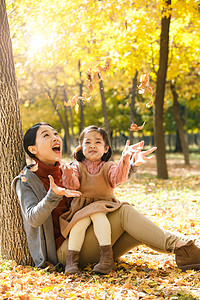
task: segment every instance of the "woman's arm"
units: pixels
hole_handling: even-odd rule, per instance
[[[37,228],[37,227],[42,225],[50,215],[53,209],[56,207],[63,196],[62,195],[58,195],[55,193],[50,189],[42,200],[40,202],[36,195],[32,189],[27,183],[23,182],[22,183],[20,179],[18,179],[16,185],[16,192],[18,196],[23,216],[25,219],[27,223],[28,223],[33,227]]]
[[[26,221],[33,227],[37,227],[42,225],[50,215],[53,209],[57,207],[58,204],[63,197],[63,196],[70,197],[75,197],[80,196],[81,193],[78,191],[68,190],[64,188],[58,187],[55,183],[53,177],[49,175],[50,183],[50,188],[44,198],[40,200],[36,195],[33,190],[27,182],[22,182],[21,179],[18,179],[16,185],[16,192],[20,201],[22,213]]]

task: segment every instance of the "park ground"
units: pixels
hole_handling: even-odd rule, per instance
[[[0,261],[0,299],[19,299],[23,300],[42,299],[121,299],[169,299],[173,300],[178,299],[200,299],[200,272],[191,270],[183,273],[175,264],[174,255],[159,253],[145,246],[140,246],[132,250],[122,257],[116,263],[117,269],[108,275],[97,275],[92,273],[92,265],[84,268],[81,276],[72,276],[54,272],[47,270],[40,270],[27,266],[19,266],[15,262],[3,260]],[[200,221],[199,217],[200,199],[200,154],[191,154],[191,165],[186,167],[181,155],[168,154],[167,160],[169,175],[169,179],[163,180],[156,178],[156,169],[155,160],[150,161],[145,167],[141,167],[135,175],[127,182],[119,186],[116,190],[116,197],[121,200],[128,201],[139,211],[148,217],[157,224],[167,230],[183,233],[188,237],[192,235],[200,239]],[[115,160],[119,159],[116,155]]]

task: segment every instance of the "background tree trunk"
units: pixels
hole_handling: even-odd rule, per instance
[[[157,175],[159,178],[168,179],[168,173],[166,160],[165,143],[164,137],[163,118],[163,108],[164,102],[165,86],[167,70],[168,59],[169,43],[169,31],[171,15],[170,13],[169,17],[162,17],[161,25],[160,48],[159,68],[157,76],[157,83],[155,101],[154,121],[155,141],[157,148],[156,154],[157,166]],[[171,0],[165,0],[167,7],[171,6]]]
[[[54,95],[52,96],[50,89],[46,83],[47,87],[46,91],[54,109],[57,114],[59,118],[60,122],[64,129],[65,135],[63,143],[64,152],[68,154],[71,154],[70,143],[69,126],[68,119],[66,114],[64,116],[64,119],[62,116],[59,110],[57,109],[56,98],[58,95],[58,85],[56,88]],[[64,107],[65,113],[66,113],[66,110],[65,105]]]
[[[0,199],[0,250],[3,258],[14,260],[19,264],[31,264],[32,260],[28,249],[26,236],[24,230],[20,207],[18,198],[11,189],[11,183],[13,179],[20,171],[25,164],[25,156],[22,141],[22,132],[20,116],[17,86],[12,50],[9,27],[6,10],[6,5],[4,0],[0,0],[0,108],[0,159],[0,192],[1,190]]]
[[[80,133],[84,128],[85,124],[84,119],[84,107],[83,100],[80,99],[79,102],[80,100]],[[81,65],[81,61],[79,58],[78,65],[80,79],[79,88],[80,93],[79,91],[80,98],[81,96],[82,98],[83,90],[83,83],[82,78]]]
[[[183,129],[183,125],[181,119],[178,107],[179,103],[178,102],[178,95],[175,89],[175,88],[174,84],[172,84],[170,85],[173,97],[173,105],[172,109],[175,121],[176,121],[177,128],[179,133],[180,143],[181,141],[181,146],[183,153],[186,166],[187,165],[189,165],[189,153],[188,146],[186,141],[185,134]]]
[[[136,94],[137,82],[138,71],[136,69],[135,75],[132,80],[132,89],[131,96],[130,113],[130,126],[133,122],[134,124],[135,114],[135,98]],[[131,131],[129,131],[129,136],[130,144],[133,144],[134,143],[133,132]]]
[[[71,129],[72,144],[73,148],[74,148],[76,144],[75,141],[74,131],[73,124],[73,118],[72,109],[69,105],[68,109],[70,117],[70,123],[69,121]],[[67,87],[63,86],[64,100],[66,102],[68,102],[68,98],[66,88]],[[67,109],[65,105],[64,106],[65,114],[67,117]],[[70,149],[71,147],[71,142],[70,144]]]
[[[101,98],[102,106],[102,110],[104,118],[105,129],[107,132],[110,139],[110,124],[109,124],[107,111],[105,97],[104,89],[103,85],[103,81],[101,80],[99,83],[100,94]]]

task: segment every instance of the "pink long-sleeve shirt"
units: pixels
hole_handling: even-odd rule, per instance
[[[110,184],[113,188],[120,183],[125,182],[128,178],[128,174],[130,166],[130,160],[129,156],[123,156],[123,153],[118,164],[112,163],[108,172],[108,179]],[[72,164],[67,166],[67,167],[62,169],[63,173],[62,178],[62,182],[65,187],[69,189],[73,189],[75,190],[79,189],[80,185],[79,178],[79,170],[77,165],[76,164]],[[105,162],[106,161],[101,161],[93,162],[89,160],[85,159],[82,163],[86,166],[87,171],[91,174],[94,175],[98,174]]]

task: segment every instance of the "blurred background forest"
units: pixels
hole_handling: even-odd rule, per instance
[[[22,124],[24,133],[31,125],[41,121],[49,122],[57,129],[65,141],[65,152],[69,154],[77,144],[77,138],[83,127],[93,124],[102,126],[109,129],[114,150],[120,150],[126,139],[130,138],[134,143],[144,138],[146,146],[154,145],[154,105],[149,108],[145,105],[155,98],[159,61],[161,24],[164,2],[160,0],[146,1],[114,0],[100,1],[88,0],[77,1],[41,0],[7,0],[7,11],[10,28],[18,86]],[[163,109],[163,121],[166,147],[166,151],[181,151],[181,146],[177,124],[177,112],[180,119],[189,150],[199,152],[200,146],[200,49],[200,17],[199,0],[174,0],[168,3],[168,8],[165,13],[166,18],[171,13],[169,36],[169,45],[168,62]],[[104,72],[102,80],[94,82],[93,89],[88,89],[87,71],[96,60],[109,57],[112,61],[108,70]],[[140,80],[140,76],[148,72],[150,76],[150,83],[153,87],[154,93],[138,94],[138,87]],[[85,93],[87,98],[91,97],[89,101],[80,99],[74,107],[68,105],[75,95],[82,97]],[[128,130],[133,122],[141,126],[145,122],[144,130],[133,132]]]

